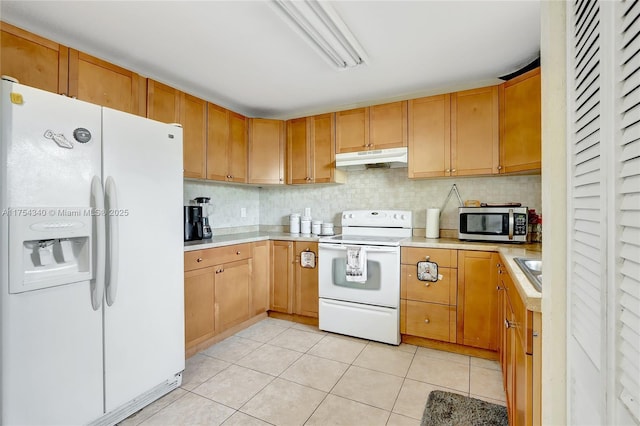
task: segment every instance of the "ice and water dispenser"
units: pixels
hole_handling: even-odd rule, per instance
[[[92,280],[92,234],[93,216],[89,208],[38,208],[12,209],[14,213],[9,218],[9,253],[10,293],[17,293],[83,281]]]

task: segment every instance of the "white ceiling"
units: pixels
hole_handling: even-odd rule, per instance
[[[366,51],[369,62],[366,66],[341,71],[330,65],[276,13],[270,1],[13,1],[1,0],[0,18],[4,21],[127,68],[251,117],[287,118],[498,83],[497,77],[518,69],[538,56],[540,45],[540,1],[333,1],[332,5]]]

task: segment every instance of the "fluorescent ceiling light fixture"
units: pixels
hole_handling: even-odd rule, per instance
[[[359,66],[366,63],[366,57],[362,47],[336,12],[326,1],[316,0],[272,0],[276,7],[280,11],[282,16],[288,20],[297,31],[331,63],[342,69]]]

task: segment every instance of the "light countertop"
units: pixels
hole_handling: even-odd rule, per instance
[[[536,312],[541,312],[541,295],[514,261],[514,257],[521,257],[541,259],[541,244],[515,244],[488,242],[469,242],[451,238],[430,239],[415,236],[401,241],[401,247],[412,247],[467,250],[492,251],[499,253],[524,302],[527,309]],[[184,242],[184,252],[266,240],[308,241],[317,242],[319,238],[315,236],[303,236],[299,234],[294,234],[279,232],[250,232],[216,236],[211,239],[196,241]]]

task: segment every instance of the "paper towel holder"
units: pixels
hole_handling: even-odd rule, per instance
[[[463,207],[465,205],[464,204],[460,195],[456,184],[454,183],[451,188],[440,210],[440,215],[445,208],[453,193],[456,195],[459,202],[459,207]]]

